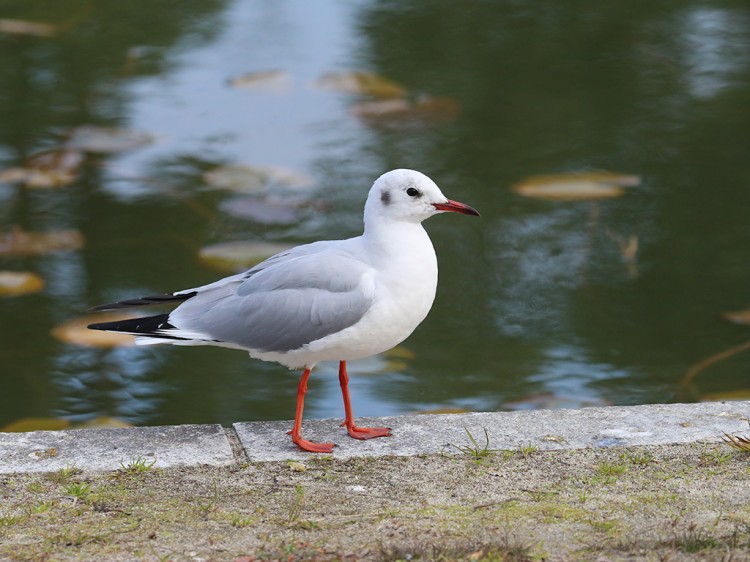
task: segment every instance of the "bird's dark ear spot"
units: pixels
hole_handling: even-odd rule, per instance
[[[391,200],[390,192],[385,190],[381,191],[381,202],[382,202],[384,206],[388,206],[390,204]]]

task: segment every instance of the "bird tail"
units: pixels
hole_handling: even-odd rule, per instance
[[[148,317],[125,319],[115,321],[98,323],[91,324],[87,326],[89,329],[124,333],[134,335],[138,337],[137,343],[169,343],[168,341],[160,342],[151,340],[155,338],[162,340],[185,340],[186,338],[169,334],[169,330],[177,330],[174,326],[169,323],[169,314],[162,314]]]
[[[171,293],[160,295],[150,296],[120,301],[96,306],[90,309],[92,311],[105,311],[126,308],[158,304],[174,304],[188,299],[196,295],[197,291]]]

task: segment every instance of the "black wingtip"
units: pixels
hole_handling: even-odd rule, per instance
[[[189,299],[197,294],[194,290],[193,292],[181,294],[167,294],[143,297],[135,299],[130,299],[96,306],[88,309],[91,312],[97,312],[115,310],[126,308],[159,304],[171,304]]]
[[[170,337],[156,332],[175,328],[168,321],[169,314],[164,314],[147,317],[125,319],[107,322],[88,324],[87,329],[127,333],[137,335],[146,335],[156,337]]]

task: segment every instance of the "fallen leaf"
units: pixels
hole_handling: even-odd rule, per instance
[[[536,394],[528,395],[516,401],[505,403],[504,407],[511,410],[561,409],[576,409],[584,407],[610,405],[610,402],[602,398],[577,396],[571,396],[559,395],[548,392],[544,392]]]
[[[705,394],[701,396],[701,401],[713,402],[716,401],[746,401],[750,400],[750,389],[744,388],[746,389],[738,389]]]
[[[257,241],[231,241],[206,246],[199,251],[199,260],[206,266],[225,272],[236,272],[253,266],[276,254],[289,250],[293,246],[288,244]]]
[[[58,449],[53,447],[44,450],[38,451],[33,452],[34,456],[41,459],[49,458],[53,458],[58,456]]]
[[[123,428],[133,427],[132,424],[116,418],[105,416],[101,416],[79,423],[73,424],[70,429],[100,429]]]
[[[619,197],[625,192],[623,188],[638,185],[641,180],[640,176],[603,171],[587,171],[533,176],[526,179],[512,188],[519,195],[550,200],[575,201]]]
[[[265,191],[268,179],[267,173],[259,168],[245,165],[224,165],[204,173],[203,180],[211,187],[249,193],[259,193]]]
[[[373,73],[361,71],[343,71],[341,72],[331,72],[324,75],[316,81],[317,86],[324,89],[352,94],[372,96],[378,98],[400,98],[406,96],[406,89],[395,81]]]
[[[38,232],[34,231],[24,231],[19,228],[15,228],[9,233],[0,237],[0,255],[25,256],[36,256],[61,251],[71,251],[81,249],[85,243],[83,235],[79,231],[70,229],[66,230]]]
[[[62,342],[74,345],[90,347],[101,347],[106,348],[136,345],[134,336],[121,333],[87,329],[88,324],[133,318],[137,315],[113,312],[92,314],[73,319],[55,327],[51,332],[54,337]]]
[[[460,113],[460,104],[452,98],[444,97],[421,96],[414,101],[403,98],[358,102],[350,107],[350,113],[361,120],[365,125],[375,128],[407,129],[412,128],[419,128],[438,125],[454,121]]]
[[[723,318],[737,324],[750,325],[750,308],[738,311],[733,311],[722,313]]]
[[[420,410],[413,413],[420,415],[445,414],[458,414],[469,413],[472,411],[464,408],[452,407],[440,407],[442,408],[437,408]]]
[[[229,78],[227,82],[230,87],[241,89],[253,89],[279,91],[287,86],[289,80],[289,76],[287,72],[280,70],[268,70],[264,71],[257,71],[244,74]]]
[[[21,432],[40,431],[44,430],[49,431],[55,431],[65,429],[70,427],[70,423],[67,419],[49,418],[43,418],[29,417],[17,420],[6,425],[0,428],[0,432]]]
[[[57,148],[40,152],[32,155],[27,159],[24,167],[17,167],[9,168],[0,172],[0,181],[11,183],[23,183],[26,187],[41,188],[58,187],[68,185],[77,179],[79,168],[84,159],[83,154],[78,151],[65,148]]]
[[[13,183],[23,183],[25,186],[35,188],[46,188],[61,187],[69,184],[76,180],[76,175],[64,171],[50,170],[41,170],[30,168],[9,168],[0,173],[0,182]]]
[[[267,175],[269,182],[273,185],[277,185],[281,187],[294,190],[303,189],[310,187],[315,184],[313,178],[308,175],[289,169],[277,166],[266,166],[262,168]]]
[[[43,431],[56,431],[68,429],[119,428],[131,427],[133,425],[113,417],[102,416],[79,423],[72,424],[69,420],[62,418],[39,418],[33,417],[23,418],[10,423],[0,429],[0,432],[20,432]],[[58,452],[56,448],[39,451],[35,451],[34,455],[39,458],[51,458],[57,456]]]
[[[38,292],[42,290],[44,286],[44,280],[38,275],[32,272],[20,271],[0,271],[0,296],[15,296],[29,294]]]
[[[60,29],[57,25],[46,23],[12,19],[0,19],[0,33],[42,37],[51,37],[57,34]]]
[[[234,217],[252,221],[256,223],[270,225],[274,224],[279,225],[291,224],[297,222],[299,218],[298,210],[302,206],[299,202],[269,199],[262,199],[250,197],[234,197],[221,202],[219,206],[220,210]]]
[[[395,347],[394,347],[384,353],[385,356],[390,359],[413,359],[416,357],[416,353],[410,349],[400,345]]]
[[[105,127],[90,125],[83,125],[70,131],[68,140],[65,144],[67,148],[91,153],[108,154],[131,150],[154,142],[154,137],[146,132],[110,127]]]
[[[218,167],[203,174],[203,180],[212,187],[246,193],[263,193],[270,185],[277,185],[284,188],[297,189],[308,187],[313,184],[312,178],[306,175],[280,167],[268,166],[254,166],[242,164],[231,164]]]
[[[291,470],[297,472],[306,472],[307,470],[307,466],[301,462],[297,461],[289,460],[291,461],[287,461],[287,463]]]
[[[45,170],[55,170],[71,172],[76,172],[84,161],[84,156],[82,152],[65,147],[59,147],[45,150],[31,154],[26,160],[26,167],[31,168]]]

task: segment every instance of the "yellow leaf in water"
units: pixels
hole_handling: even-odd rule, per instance
[[[0,19],[0,33],[19,35],[35,36],[40,37],[51,37],[55,35],[59,32],[59,26],[53,24],[12,19]]]
[[[452,407],[444,407],[442,408],[438,408],[416,411],[415,414],[423,415],[444,414],[456,414],[469,413],[472,411],[464,408]]]
[[[23,183],[25,186],[35,188],[50,188],[68,185],[76,179],[76,175],[65,171],[51,170],[43,170],[31,168],[9,168],[0,172],[0,181],[10,183]]]
[[[89,125],[83,125],[72,130],[66,144],[67,148],[79,151],[103,154],[115,153],[135,149],[154,142],[154,137],[146,132],[110,127],[104,127]]]
[[[574,172],[555,174],[532,176],[517,184],[512,188],[518,195],[543,199],[566,201],[576,201],[620,197],[624,192],[623,188],[638,185],[641,180],[639,176],[597,170],[585,172]]]
[[[106,416],[101,416],[79,423],[73,424],[71,428],[74,429],[98,429],[123,428],[132,427],[132,424],[119,419]]]
[[[738,389],[705,394],[706,395],[701,396],[701,401],[746,401],[750,400],[750,389]]]
[[[78,170],[84,158],[81,152],[64,148],[57,148],[35,153],[27,159],[24,167],[9,168],[0,172],[0,181],[11,183],[23,183],[26,187],[39,188],[45,188],[65,186],[73,182],[78,176]]]
[[[416,357],[416,353],[410,349],[404,346],[399,345],[383,353],[388,359],[413,359]]]
[[[13,432],[48,431],[53,431],[62,430],[70,427],[70,423],[67,419],[49,418],[40,418],[31,417],[20,419],[10,423],[1,428],[0,431],[5,432]]]
[[[737,324],[741,324],[750,325],[750,308],[738,311],[733,311],[722,313],[723,318]]]
[[[378,98],[400,98],[406,96],[406,89],[394,81],[370,72],[358,71],[344,71],[340,72],[331,72],[324,75],[315,83],[321,88],[345,93],[370,96]]]
[[[422,96],[413,101],[403,98],[367,101],[354,104],[350,109],[351,114],[358,118],[366,125],[374,128],[393,129],[405,129],[426,127],[438,125],[453,121],[460,115],[460,104],[452,98],[441,97]]]
[[[44,280],[38,275],[32,272],[16,271],[0,271],[0,296],[16,296],[39,292],[44,288]]]
[[[24,231],[19,228],[14,228],[11,232],[5,235],[0,235],[0,255],[25,256],[36,256],[61,251],[71,251],[81,249],[85,243],[83,235],[76,230],[69,229],[65,230],[39,232],[33,231]]]
[[[228,86],[241,89],[253,89],[269,91],[279,91],[283,89],[287,86],[289,79],[288,73],[280,70],[268,70],[252,72],[237,76],[228,79]]]
[[[265,191],[268,180],[268,176],[266,172],[260,168],[244,165],[226,165],[218,167],[203,174],[203,180],[211,187],[249,193],[257,193]]]
[[[134,336],[121,333],[87,329],[88,324],[133,318],[137,315],[118,312],[92,314],[73,319],[55,327],[51,333],[55,338],[65,343],[79,346],[107,348],[136,345]]]
[[[203,174],[203,180],[211,187],[246,193],[262,193],[271,185],[292,189],[301,189],[313,185],[313,180],[307,175],[280,167],[270,166],[254,166],[242,164],[229,164],[218,167]]]
[[[251,267],[276,254],[290,249],[293,245],[289,244],[258,241],[231,241],[206,246],[199,251],[199,259],[204,265],[223,272],[234,272]]]

